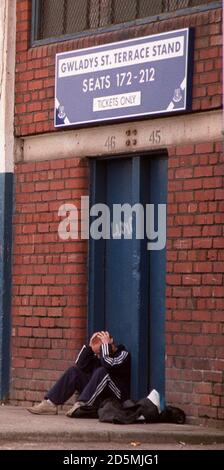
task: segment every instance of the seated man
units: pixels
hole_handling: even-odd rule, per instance
[[[77,358],[75,365],[66,370],[56,383],[45,396],[45,399],[40,403],[28,409],[29,412],[36,414],[58,414],[57,406],[63,404],[72,396],[75,391],[79,391],[79,401],[65,414],[71,418],[78,407],[83,405],[90,406],[95,404],[103,395],[106,391],[107,396],[116,397],[119,401],[124,401],[130,397],[130,355],[123,345],[115,345],[113,338],[108,332],[101,331],[93,334],[90,340],[89,346],[84,345]]]

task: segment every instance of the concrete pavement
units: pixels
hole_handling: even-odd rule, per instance
[[[146,424],[118,425],[107,423],[101,423],[95,419],[79,419],[66,417],[64,411],[60,411],[57,416],[31,415],[25,408],[13,406],[3,405],[0,408],[0,444],[7,441],[26,442],[47,442],[51,443],[62,442],[78,442],[109,443],[113,442],[122,443],[126,443],[135,442],[153,444],[161,443],[165,444],[170,443],[201,444],[206,445],[215,443],[224,445],[224,429],[211,428],[186,424],[181,425],[162,423]]]

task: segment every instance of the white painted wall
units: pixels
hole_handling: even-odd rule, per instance
[[[0,173],[13,172],[14,164],[14,93],[15,71],[15,50],[16,28],[16,0],[0,0]]]

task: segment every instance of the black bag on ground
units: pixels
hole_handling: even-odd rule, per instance
[[[144,416],[146,422],[149,423],[154,423],[159,421],[159,419],[160,415],[157,407],[152,401],[147,398],[140,399],[137,403],[139,407],[139,413]]]
[[[171,406],[166,406],[164,410],[160,413],[159,417],[159,421],[162,422],[169,423],[184,424],[186,419],[186,417],[185,412],[181,409],[177,407]]]
[[[108,398],[101,403],[98,409],[98,417],[100,422],[106,422],[113,423],[114,416],[119,412],[122,411],[122,403],[117,400]]]
[[[139,422],[139,418],[143,415],[143,421],[150,422],[159,422],[159,415],[157,407],[147,398],[135,402],[132,400],[127,400],[122,404],[118,401],[109,399],[104,401],[101,405],[98,410],[98,416],[100,422],[110,422],[116,424],[131,424]]]
[[[83,405],[74,412],[74,418],[85,418],[89,419],[91,418],[95,419],[99,418],[99,422],[107,422],[117,424],[130,424],[143,422],[139,418],[144,416],[144,422],[149,423],[158,423],[156,422],[167,423],[184,424],[186,417],[184,411],[177,407],[171,406],[166,406],[164,410],[159,414],[158,409],[148,398],[144,398],[136,402],[132,400],[127,400],[122,403],[116,399],[108,398],[94,406],[89,406]]]

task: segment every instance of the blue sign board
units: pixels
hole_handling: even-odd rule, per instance
[[[181,29],[165,33],[78,50],[62,53],[56,55],[55,100],[55,127],[65,127],[93,123],[141,117],[166,113],[189,110],[191,105],[192,57],[192,29]]]

